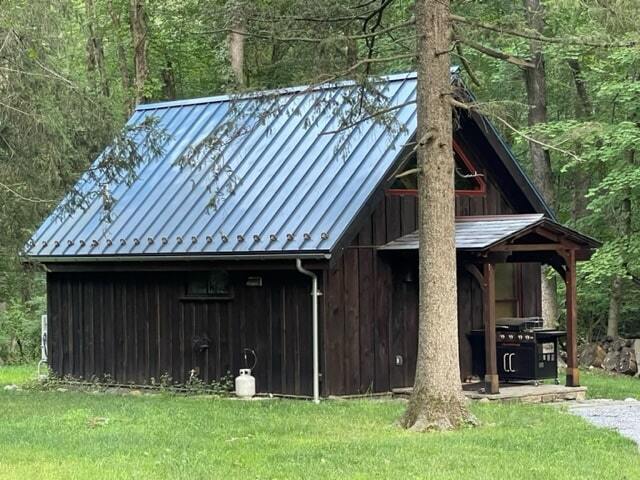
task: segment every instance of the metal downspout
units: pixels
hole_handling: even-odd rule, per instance
[[[302,267],[302,261],[298,258],[296,261],[296,267],[299,272],[311,278],[312,280],[312,290],[311,294],[312,298],[312,321],[313,343],[313,400],[316,404],[320,403],[319,390],[319,349],[318,326],[318,288],[317,275],[310,271]]]

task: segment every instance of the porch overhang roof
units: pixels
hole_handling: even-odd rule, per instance
[[[596,248],[600,246],[600,242],[577,231],[562,225],[541,214],[513,214],[503,215],[457,217],[455,227],[455,235],[456,249],[460,252],[531,252],[554,251],[562,249],[577,251],[579,259],[588,259]],[[403,251],[418,250],[419,246],[418,230],[379,247],[380,251]]]

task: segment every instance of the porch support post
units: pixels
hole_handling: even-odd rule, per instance
[[[496,341],[495,282],[495,266],[491,263],[485,263],[483,267],[484,287],[484,327],[485,349],[485,393],[494,394],[499,393],[499,380],[497,370]]]
[[[576,264],[575,249],[567,251],[566,260],[567,265],[566,270],[566,310],[567,350],[566,386],[579,386],[579,374],[577,358],[577,309],[576,276]]]

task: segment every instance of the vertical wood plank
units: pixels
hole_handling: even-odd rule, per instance
[[[359,288],[358,249],[348,248],[344,252],[344,293],[343,297],[345,313],[344,327],[345,393],[359,393],[360,385],[360,321]]]
[[[269,304],[271,328],[271,372],[270,391],[275,392],[280,392],[283,388],[282,379],[283,381],[283,342],[283,288],[275,284],[270,289],[270,295]]]
[[[299,313],[299,336],[298,340],[300,356],[299,375],[299,394],[309,396],[313,395],[313,343],[312,312],[311,279],[307,277],[303,277],[302,283],[299,285],[293,277],[291,282],[297,292],[300,304]]]
[[[139,380],[137,374],[138,361],[137,334],[137,323],[138,319],[136,310],[137,290],[136,286],[138,273],[128,278],[126,283],[127,289],[125,298],[126,324],[126,339],[127,357],[126,380],[129,383],[137,383]]]
[[[285,300],[285,311],[283,325],[283,350],[284,354],[283,365],[283,375],[284,393],[295,395],[296,391],[297,348],[298,305],[296,295],[290,289],[284,288]]]
[[[405,235],[416,231],[417,227],[417,218],[416,207],[417,201],[415,196],[409,195],[399,197],[401,200],[401,235]]]
[[[375,324],[374,332],[375,358],[375,368],[374,391],[379,392],[389,391],[390,387],[389,378],[389,338],[391,293],[391,273],[388,263],[378,255],[374,255],[374,264],[375,291],[374,300]],[[375,210],[372,218],[373,226],[373,241],[375,245],[383,245],[387,240],[387,216],[386,205],[383,201],[379,208]]]
[[[458,317],[459,339],[460,364],[461,376],[463,380],[473,374],[472,356],[471,345],[467,336],[473,328],[472,293],[473,283],[477,283],[465,269],[459,269],[457,278],[458,290]]]
[[[385,197],[386,201],[385,209],[386,219],[386,242],[389,242],[400,237],[402,233],[401,226],[401,208],[400,203],[402,198],[398,196],[392,195]]]
[[[115,288],[115,281],[112,277],[108,277],[106,291],[104,319],[105,333],[105,339],[107,358],[105,364],[106,374],[110,379],[115,379],[116,373],[116,335]]]
[[[183,320],[183,302],[179,299],[185,294],[184,279],[183,274],[178,274],[171,282],[168,277],[164,280],[171,285],[172,295],[175,300],[172,304],[170,328],[171,332],[170,349],[171,347],[171,363],[169,373],[175,383],[180,380],[183,367],[183,361],[181,349],[181,336]]]
[[[327,351],[327,362],[325,374],[328,394],[338,395],[343,394],[345,390],[344,381],[345,376],[344,371],[344,309],[343,294],[344,274],[343,257],[338,262],[337,266],[331,269],[328,274],[327,311],[325,318],[327,324],[325,330],[326,334],[325,341],[325,347]]]
[[[159,371],[160,375],[166,374],[172,370],[172,338],[173,334],[172,329],[172,304],[178,301],[174,293],[176,287],[180,287],[174,282],[168,282],[166,277],[162,276],[154,281],[158,284],[160,294],[159,303],[158,343],[159,355]]]
[[[85,342],[84,371],[84,377],[89,380],[95,375],[95,352],[94,345],[96,340],[94,325],[94,289],[93,280],[87,275],[84,280],[83,300],[82,304],[84,320],[84,330],[83,334]]]
[[[135,383],[140,384],[144,384],[148,382],[148,377],[145,376],[145,363],[144,361],[145,355],[144,320],[143,314],[144,310],[143,303],[144,298],[142,294],[146,280],[144,277],[138,276],[134,284],[135,287],[132,293],[134,330],[134,367],[132,373],[132,378]]]
[[[414,386],[417,357],[418,337],[418,317],[419,285],[417,265],[410,265],[412,281],[405,284],[406,292],[406,313],[404,339],[405,360],[404,363],[404,386]]]
[[[394,270],[392,278],[391,318],[389,331],[390,337],[389,365],[390,377],[390,389],[404,387],[405,367],[405,362],[401,365],[395,364],[395,358],[398,354],[406,361],[406,357],[404,337],[405,329],[406,303],[406,286],[403,280],[403,270],[406,266],[396,264]]]
[[[374,353],[375,348],[374,341],[375,317],[375,296],[373,266],[375,251],[371,248],[360,248],[358,252],[359,294],[359,321],[360,327],[359,332],[360,344],[359,348],[360,358],[360,381],[359,392],[365,393],[373,390],[375,374],[374,365],[375,360]],[[373,244],[373,227],[370,217],[365,223],[359,235],[359,240],[362,245],[369,246]]]

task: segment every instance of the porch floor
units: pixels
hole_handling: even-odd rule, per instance
[[[563,385],[547,384],[541,384],[537,386],[529,383],[500,383],[500,392],[497,394],[484,394],[481,389],[485,386],[483,382],[471,382],[469,383],[463,383],[463,391],[466,397],[473,400],[480,400],[485,399],[489,401],[536,403],[544,403],[577,400],[584,400],[586,396],[587,387],[568,387]],[[412,391],[412,387],[407,387],[403,388],[397,388],[392,390],[394,397],[404,398],[409,397]]]

